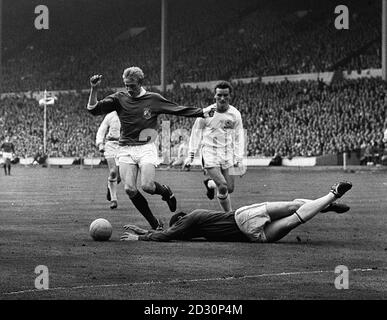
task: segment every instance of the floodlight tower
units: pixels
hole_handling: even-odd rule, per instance
[[[381,49],[382,55],[382,78],[385,82],[387,79],[387,74],[386,70],[387,66],[386,67],[387,61],[387,0],[382,0],[382,45],[382,51]]]
[[[2,0],[0,0],[0,95],[2,92],[2,58]]]
[[[166,90],[166,70],[167,50],[167,43],[166,45],[167,37],[167,0],[161,0],[161,70],[160,75],[161,91],[164,93]]]

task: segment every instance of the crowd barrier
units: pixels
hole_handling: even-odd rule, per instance
[[[306,157],[282,158],[282,166],[289,167],[301,167],[324,166],[328,166],[343,165],[343,153],[340,154],[326,155],[318,157]],[[101,165],[101,158],[86,158],[82,159],[74,157],[70,158],[48,158],[45,165],[52,166],[66,166],[75,165],[96,166]],[[273,158],[271,157],[247,157],[244,162],[246,166],[269,166]],[[359,155],[355,153],[349,153],[346,158],[347,164],[350,165],[360,165],[360,160]],[[20,159],[20,164],[27,166],[33,164],[33,157]],[[201,158],[195,158],[192,164],[194,166],[201,166]],[[159,157],[159,163],[164,165],[163,158]]]

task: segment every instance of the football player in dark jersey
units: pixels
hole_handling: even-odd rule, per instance
[[[134,205],[151,225],[152,229],[162,229],[162,224],[160,220],[154,217],[146,199],[137,189],[137,178],[139,174],[140,184],[143,191],[149,194],[161,194],[162,200],[166,201],[171,211],[176,211],[177,201],[170,187],[155,181],[155,168],[158,164],[158,154],[155,142],[157,137],[158,115],[163,114],[170,114],[188,117],[206,117],[214,112],[214,108],[205,108],[181,106],[166,99],[160,94],[148,91],[143,87],[144,75],[143,71],[137,67],[131,67],[124,70],[123,75],[123,80],[126,90],[117,92],[98,101],[97,96],[97,87],[101,84],[102,75],[95,75],[90,78],[91,89],[87,109],[93,115],[101,115],[116,111],[118,115],[121,125],[118,154],[121,177],[124,184],[125,191]]]
[[[3,162],[3,166],[5,174],[6,175],[11,175],[11,161],[13,157],[15,152],[15,148],[12,142],[10,142],[10,140],[8,136],[6,136],[5,139],[4,143],[1,145],[0,149],[2,152]]]

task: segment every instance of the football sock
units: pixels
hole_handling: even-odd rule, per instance
[[[154,182],[155,186],[155,189],[154,194],[158,194],[162,196],[163,198],[168,196],[169,195],[168,190],[157,182]]]
[[[333,193],[332,193],[327,194],[327,195],[312,201],[308,202],[303,205],[294,213],[299,221],[303,223],[311,219],[312,218],[323,209],[331,203],[336,199]]]
[[[214,181],[215,180],[209,179],[205,180],[207,181],[206,183],[208,188],[211,189],[216,189],[216,185]]]
[[[6,164],[3,165],[3,166],[5,174],[6,175],[7,175],[7,171]]]
[[[117,166],[117,183],[118,185],[121,181],[122,180],[120,174],[119,166]]]
[[[114,200],[117,201],[117,178],[114,179],[108,178],[108,187],[110,191],[111,199],[112,202]]]
[[[158,226],[158,222],[156,218],[154,216],[150,209],[147,201],[145,197],[139,192],[137,192],[135,196],[131,198],[130,198],[135,207],[136,207],[148,222],[152,228],[152,229],[156,229]]]
[[[297,201],[305,203],[303,204],[310,202],[314,200],[306,199],[294,199],[294,201]],[[332,205],[332,203],[330,203],[330,204],[321,210],[321,212],[325,212],[329,211],[329,209]]]
[[[292,201],[307,203],[312,201],[314,200],[299,198],[295,199]]]
[[[220,205],[226,213],[232,211],[231,204],[231,202],[229,194],[227,193],[228,194],[222,195],[218,194],[217,197],[218,197],[218,201]]]

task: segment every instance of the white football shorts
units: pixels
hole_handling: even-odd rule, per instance
[[[129,146],[120,146],[119,148],[118,155],[119,163],[135,164],[140,167],[144,164],[153,164],[154,166],[158,166],[159,162],[157,149],[155,143],[148,143],[143,145]]]
[[[203,147],[202,150],[202,158],[203,168],[207,169],[208,168],[220,167],[222,169],[227,169],[231,167],[233,167],[234,163],[233,162],[234,156],[233,152],[227,152],[227,149],[223,148],[218,148],[214,149],[209,147]]]
[[[266,236],[264,232],[264,226],[271,221],[270,217],[267,212],[267,201],[262,203],[258,203],[246,206],[240,208],[235,211],[235,219],[238,226],[241,231],[253,242],[267,242]]]
[[[114,158],[115,160],[117,166],[118,164],[118,157],[117,157],[119,149],[119,142],[117,141],[106,141],[105,145],[104,146],[105,151],[104,154],[105,159]]]
[[[3,152],[2,157],[5,162],[7,159],[12,160],[12,153],[7,152]]]

